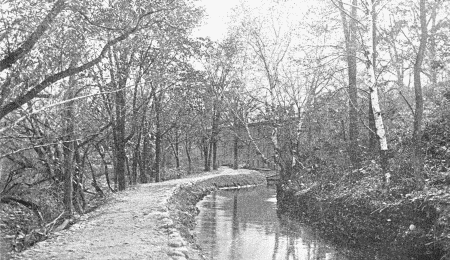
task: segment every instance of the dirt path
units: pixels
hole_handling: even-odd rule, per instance
[[[193,183],[222,175],[230,175],[250,173],[250,171],[244,170],[235,171],[227,168],[222,168],[218,171],[205,175],[157,183],[139,185],[128,190],[114,195],[112,199],[95,211],[83,217],[84,219],[68,229],[61,232],[14,257],[14,259],[90,259],[153,259],[157,260],[172,259],[200,259],[197,251],[189,247],[174,227],[167,208],[167,202],[178,185],[186,183]]]

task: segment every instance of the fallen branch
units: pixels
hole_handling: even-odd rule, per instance
[[[32,202],[10,196],[5,196],[0,199],[0,203],[2,203],[9,204],[13,202],[18,203],[28,208],[33,211],[36,216],[38,217],[39,221],[39,223],[43,223],[43,218],[38,205]]]
[[[45,230],[46,230],[45,234],[47,235],[48,234],[54,230],[54,227],[59,219],[63,216],[65,212],[63,211],[59,216],[49,223],[45,225]]]

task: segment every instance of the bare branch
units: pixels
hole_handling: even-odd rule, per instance
[[[0,130],[0,134],[4,133],[6,130],[11,128],[15,126],[20,122],[24,120],[30,116],[41,112],[50,108],[65,104],[66,103],[71,102],[82,99],[98,95],[101,95],[113,93],[118,91],[122,91],[124,89],[121,89],[117,90],[113,90],[115,91],[97,93],[81,96],[59,102],[49,105],[37,110],[30,113],[28,113],[17,120],[13,123],[8,125],[9,126],[1,129]]]
[[[130,30],[125,32],[121,35],[107,42],[98,56],[92,60],[78,67],[73,68],[69,68],[65,70],[47,77],[40,83],[34,87],[24,94],[16,98],[16,99],[1,107],[0,108],[0,120],[10,113],[21,107],[23,105],[35,98],[39,93],[52,84],[64,78],[74,75],[90,68],[99,63],[112,46],[124,40],[137,31],[141,22],[145,17],[155,13],[160,12],[168,9],[157,10],[148,12],[140,16],[135,26]]]
[[[2,60],[0,62],[0,72],[8,68],[14,64],[18,60],[31,51],[34,46],[42,36],[49,28],[52,23],[57,16],[64,8],[67,2],[63,0],[58,0],[50,11],[44,19],[39,25],[36,29],[22,45],[14,51],[8,55]]]

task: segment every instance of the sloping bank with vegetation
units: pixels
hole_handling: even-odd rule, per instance
[[[422,139],[425,154],[423,174],[425,178],[422,187],[416,187],[417,179],[412,175],[413,169],[412,152],[408,144],[397,144],[397,148],[389,160],[393,180],[386,186],[383,172],[377,156],[372,157],[367,153],[358,168],[353,170],[345,166],[345,157],[339,157],[339,146],[331,146],[325,151],[313,151],[304,163],[306,169],[299,169],[294,176],[280,184],[278,193],[279,209],[297,217],[315,226],[330,239],[341,247],[363,252],[373,252],[373,259],[450,259],[450,174],[449,169],[450,119],[448,111],[426,126]]]
[[[301,220],[315,227],[322,236],[340,248],[351,251],[350,255],[358,259],[448,259],[449,255],[448,219],[450,207],[437,197],[433,198],[432,191],[425,197],[420,194],[412,193],[405,196],[395,196],[396,191],[373,189],[370,184],[375,181],[368,178],[353,183],[353,185],[343,185],[333,189],[316,183],[302,190],[297,189],[293,183],[279,184],[278,189],[278,205],[280,212]]]
[[[192,232],[195,226],[195,217],[199,213],[196,205],[203,197],[216,190],[225,188],[230,189],[240,188],[263,185],[266,185],[266,176],[259,172],[248,170],[238,170],[243,172],[242,173],[226,175],[219,175],[219,176],[201,180],[194,182],[185,183],[178,186],[169,200],[168,206],[171,217],[174,220],[176,228],[180,231],[183,238],[196,247],[195,242],[195,238]]]

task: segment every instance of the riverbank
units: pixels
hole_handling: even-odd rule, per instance
[[[126,191],[115,194],[103,205],[99,209],[84,216],[82,220],[68,229],[55,233],[48,239],[38,243],[30,249],[13,256],[13,259],[153,259],[203,259],[200,251],[196,249],[190,229],[194,223],[193,219],[197,213],[195,206],[196,202],[209,192],[222,187],[232,187],[260,185],[265,183],[265,176],[255,171],[247,170],[234,170],[227,168],[222,168],[217,171],[182,179],[172,180],[167,182],[138,185]]]
[[[378,189],[374,189],[363,179],[359,182],[355,182],[346,188],[342,185],[334,188],[322,187],[317,184],[304,189],[295,189],[287,183],[278,187],[278,203],[280,212],[298,219],[316,228],[322,236],[327,238],[333,244],[350,251],[359,259],[445,259],[448,248],[443,235],[448,223],[442,223],[442,216],[446,215],[448,210],[442,207],[441,201],[437,202],[420,196],[416,194],[399,195],[393,190],[383,192]]]

